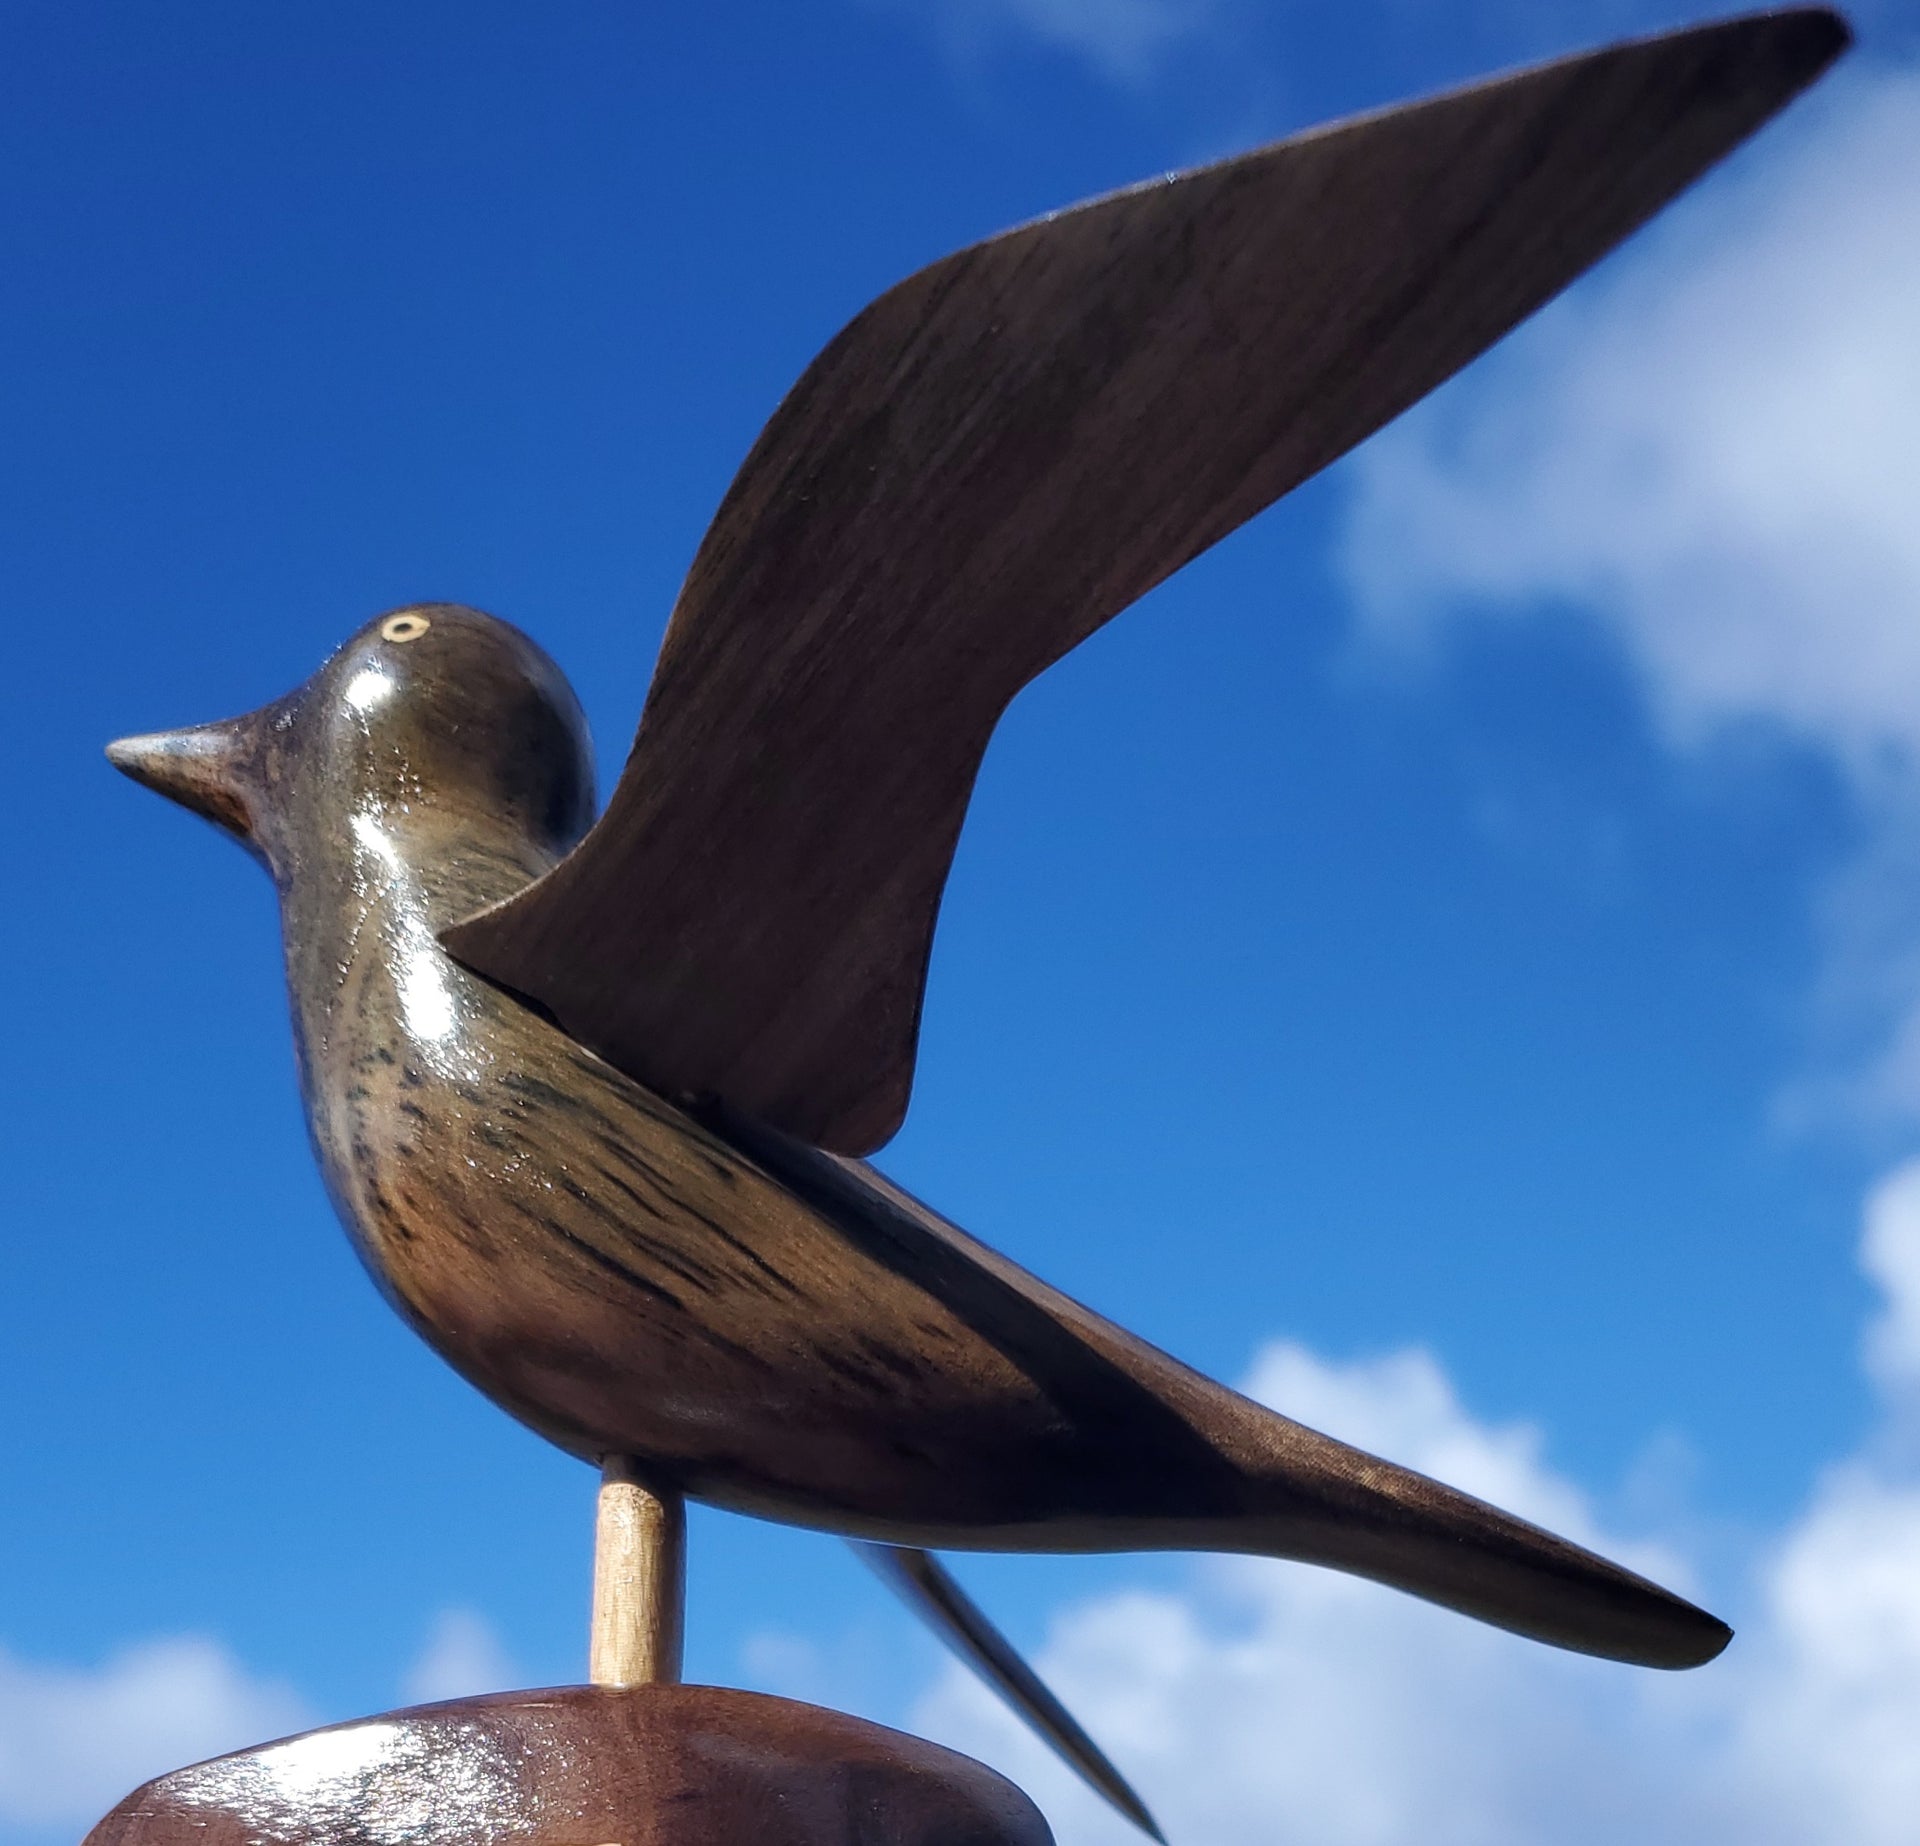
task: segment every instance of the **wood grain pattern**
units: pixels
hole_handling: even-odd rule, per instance
[[[1355,1572],[1560,1646],[1661,1666],[1695,1665],[1725,1645],[1725,1626],[1639,1577],[1455,1491],[1311,1431],[1198,1374],[1042,1283],[912,1199],[862,1162],[830,1156],[732,1111],[699,1120],[661,1100],[446,954],[435,932],[539,874],[586,824],[588,776],[578,707],[552,663],[513,628],[470,610],[433,604],[405,644],[370,623],[299,691],[242,721],[122,744],[115,760],[245,838],[277,881],[303,1093],[320,1166],[344,1225],[395,1308],[462,1374],[528,1425],[582,1458],[632,1457],[654,1484],[740,1511],[914,1547],[1025,1550],[1209,1549],[1298,1558]]]
[[[532,888],[445,933],[461,960],[543,1005],[569,1033],[663,1096],[722,1101],[839,1152],[867,1153],[891,1136],[906,1109],[934,919],[976,771],[999,715],[1022,686],[1131,601],[1413,403],[1558,291],[1801,90],[1847,42],[1838,16],[1813,8],[1752,17],[1609,49],[1305,136],[1044,220],[939,261],[874,302],[810,366],[751,451],[701,547],[672,618],[631,758],[606,814],[584,845]]]
[[[131,1794],[91,1831],[84,1846],[533,1846],[1053,1846],[1045,1821],[1021,1791],[986,1767],[949,1750],[854,1718],[777,1698],[707,1687],[653,1686],[622,1691],[588,1686],[506,1694],[393,1713],[250,1749],[161,1777]]]
[[[596,1685],[627,1686],[677,1682],[681,1673],[684,1629],[685,1563],[685,1507],[678,1493],[657,1491],[631,1457],[618,1456],[604,1462],[597,1509],[589,1678]]]

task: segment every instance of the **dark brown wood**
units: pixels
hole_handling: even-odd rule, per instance
[[[496,1695],[394,1713],[251,1749],[161,1777],[127,1797],[87,1837],[86,1846],[661,1846],[1051,1846],[1051,1832],[1031,1801],[1003,1777],[957,1753],[849,1716],[762,1695],[705,1686],[577,1687]]]
[[[880,1577],[970,1665],[1097,1792],[1122,1815],[1163,1846],[1166,1838],[1143,1801],[1053,1692],[966,1593],[936,1557],[922,1549],[856,1542],[856,1548]]]
[[[891,1136],[906,1109],[934,919],[977,768],[1001,711],[1024,684],[1145,591],[1395,416],[1537,308],[1782,106],[1840,52],[1848,32],[1832,11],[1803,9],[1727,22],[1606,50],[1325,130],[1041,221],[940,261],[878,299],[824,350],[781,406],[747,459],[700,549],[671,622],[632,755],[605,816],[582,847],[534,887],[446,933],[459,958],[547,1008],[570,1033],[664,1096],[720,1099],[829,1149],[867,1153]]]
[[[1617,1567],[1450,1489],[1315,1433],[1207,1379],[1065,1297],[910,1199],[864,1163],[825,1155],[734,1112],[701,1121],[664,1102],[444,952],[436,931],[537,876],[586,824],[587,774],[579,709],[554,666],[517,630],[472,611],[434,604],[401,641],[370,623],[299,691],[247,719],[116,745],[119,765],[240,834],[278,883],[304,1103],[328,1190],[370,1270],[399,1311],[462,1374],[528,1425],[582,1458],[630,1457],[652,1482],[732,1509],[908,1546],[1021,1550],[1206,1549],[1298,1558],[1353,1571],[1557,1645],[1655,1665],[1691,1665],[1718,1653],[1729,1632],[1712,1617]]]

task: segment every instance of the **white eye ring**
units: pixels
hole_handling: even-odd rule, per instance
[[[400,643],[413,641],[426,633],[431,625],[429,619],[416,613],[402,613],[386,618],[379,631],[383,640]]]

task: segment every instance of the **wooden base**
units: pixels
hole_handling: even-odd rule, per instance
[[[494,1695],[392,1713],[269,1744],[160,1777],[125,1799],[88,1835],[87,1846],[1053,1846],[1047,1823],[1023,1792],[983,1765],[941,1747],[840,1713],[757,1694],[709,1687],[654,1684],[624,1688],[590,1686]]]

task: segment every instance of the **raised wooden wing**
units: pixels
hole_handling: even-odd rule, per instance
[[[1026,682],[1181,565],[1389,421],[1531,313],[1775,112],[1838,55],[1849,34],[1830,10],[1758,15],[1610,48],[1349,122],[1076,208],[944,258],[878,298],[815,359],[753,447],[701,546],[670,623],[633,751],[606,812],[575,852],[520,895],[445,932],[460,960],[546,1008],[571,1035],[662,1095],[723,1101],[835,1152],[872,1151],[905,1116],[935,915],[978,765],[1000,713]]]

